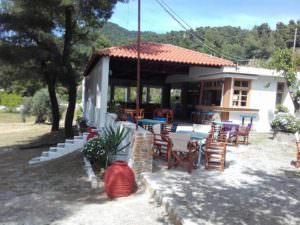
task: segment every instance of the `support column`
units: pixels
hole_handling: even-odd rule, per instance
[[[226,107],[230,107],[230,103],[231,99],[230,100],[232,85],[232,78],[226,78],[225,77],[223,86],[222,101],[222,105],[220,106]],[[224,121],[229,120],[229,112],[222,112],[220,116],[221,116],[221,120]]]
[[[170,108],[170,96],[171,86],[170,84],[166,84],[163,86],[162,93],[162,104],[163,108]]]
[[[99,81],[100,93],[97,94],[100,94],[100,115],[98,127],[104,127],[105,125],[106,115],[107,111],[108,95],[109,67],[109,57],[102,57],[101,62],[100,70],[99,73],[100,79]]]
[[[187,105],[187,95],[188,83],[182,83],[181,93],[181,97],[182,111],[182,119],[186,119],[187,117],[187,110],[188,112]]]
[[[86,109],[86,86],[85,88],[86,81],[86,77],[84,77],[82,81],[82,105],[83,113],[83,117],[85,117]]]

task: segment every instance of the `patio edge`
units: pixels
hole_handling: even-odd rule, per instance
[[[176,207],[176,203],[172,201],[172,199],[168,197],[164,196],[164,194],[160,192],[158,187],[156,183],[150,179],[151,173],[141,173],[142,181],[145,185],[146,189],[154,200],[163,207],[168,214],[170,221],[176,225],[197,225],[197,223],[192,221],[180,212]]]

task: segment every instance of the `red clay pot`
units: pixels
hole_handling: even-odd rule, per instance
[[[106,170],[104,178],[105,191],[110,198],[123,197],[129,196],[130,194],[134,192],[135,182],[135,178],[133,170],[129,167],[126,161],[114,161],[110,167]]]

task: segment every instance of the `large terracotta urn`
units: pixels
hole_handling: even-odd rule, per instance
[[[129,167],[126,161],[122,161],[118,160],[120,161],[114,161],[110,167],[106,170],[104,178],[104,183],[105,191],[110,198],[123,197],[129,196],[130,194],[134,192],[135,184],[135,178],[133,170]]]

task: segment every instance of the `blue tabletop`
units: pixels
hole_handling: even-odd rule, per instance
[[[185,131],[178,131],[175,133],[182,134],[186,134],[191,136],[191,139],[201,140],[205,139],[208,135],[208,133],[201,132]]]
[[[144,124],[164,124],[167,122],[163,121],[150,119],[143,119],[139,120],[139,123]]]

